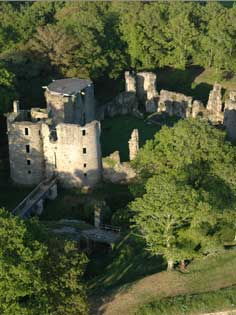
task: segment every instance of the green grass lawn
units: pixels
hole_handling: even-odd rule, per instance
[[[115,245],[113,251],[107,252],[107,251],[102,254],[98,251],[92,254],[86,273],[87,283],[90,295],[100,295],[110,291],[110,290],[122,285],[126,285],[132,282],[151,274],[155,273],[164,269],[166,265],[161,257],[152,257],[145,249],[144,243],[136,240],[131,233],[125,236],[119,243]]]
[[[142,306],[135,313],[135,315],[182,315],[186,314],[191,315],[212,312],[227,310],[236,309],[236,287],[234,286],[216,291],[199,294],[179,296],[157,300]]]
[[[232,89],[236,90],[236,76],[233,76],[227,80],[220,77],[219,73],[215,73],[217,72],[211,68],[206,69],[199,67],[191,67],[184,70],[173,69],[171,68],[157,69],[157,87],[158,91],[165,89],[182,93],[193,97],[200,100],[206,105],[208,99],[209,93],[212,88],[214,83],[217,82],[222,84],[223,89]]]
[[[102,123],[102,132],[101,137],[102,151],[103,157],[107,156],[113,152],[117,150],[120,152],[121,160],[126,161],[129,159],[128,142],[131,136],[133,129],[137,128],[139,131],[140,145],[143,145],[147,139],[152,139],[154,134],[161,128],[155,125],[150,125],[145,122],[144,119],[139,119],[128,115],[123,116],[118,116],[113,118],[105,119]]]
[[[180,305],[186,305],[186,308],[195,310],[199,301],[198,308],[202,311],[207,311],[213,309],[217,309],[219,305],[217,299],[225,300],[225,304],[222,303],[222,308],[228,308],[230,301],[235,304],[235,290],[222,293],[211,294],[204,296],[209,292],[213,292],[236,285],[236,273],[235,269],[236,261],[236,250],[228,250],[216,255],[194,260],[188,267],[188,273],[182,273],[178,271],[167,272],[163,271],[144,277],[141,279],[119,286],[99,297],[102,290],[92,291],[95,295],[89,298],[95,306],[93,314],[98,314],[97,310],[103,310],[103,315],[117,315],[121,314],[132,315],[156,315],[160,314],[164,315],[196,314],[189,312],[183,313]],[[103,284],[99,282],[99,278],[95,278],[93,282],[95,286],[106,287],[108,282],[114,281],[114,276],[112,271],[109,278],[107,269]],[[141,259],[136,264],[145,268],[150,262],[148,257]],[[132,266],[127,272],[125,279],[129,279],[129,273],[135,273],[135,264],[133,269]],[[124,264],[120,271],[121,276],[126,270]],[[135,261],[136,255],[131,251],[132,261]],[[193,302],[190,297],[198,295]],[[114,273],[115,275],[115,262],[113,262]],[[127,265],[129,267],[129,261],[126,257]],[[205,308],[205,300],[209,300]],[[174,296],[177,300],[176,304]],[[116,269],[119,264],[117,263]]]

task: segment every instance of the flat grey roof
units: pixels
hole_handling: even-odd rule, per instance
[[[70,95],[75,95],[88,86],[92,84],[92,81],[88,79],[69,78],[67,79],[62,79],[53,81],[52,83],[47,86],[47,89],[52,92],[61,94]]]

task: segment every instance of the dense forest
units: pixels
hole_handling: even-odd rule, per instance
[[[122,75],[125,69],[154,69],[166,67],[181,69],[194,65],[213,68],[222,75],[229,76],[236,71],[236,8],[234,4],[228,7],[219,2],[158,2],[154,3],[144,2],[43,2],[1,2],[0,7],[0,42],[1,46],[0,61],[0,79],[1,99],[0,112],[6,111],[13,98],[20,97],[24,106],[40,106],[42,101],[38,87],[47,84],[52,78],[67,77],[90,77],[99,83],[106,78],[115,79]]]

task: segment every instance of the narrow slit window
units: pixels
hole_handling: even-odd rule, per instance
[[[84,173],[84,177],[87,177],[87,173]]]
[[[31,170],[30,171],[29,169],[28,174],[31,174]]]
[[[29,135],[29,129],[27,128],[25,128],[25,135]]]
[[[31,165],[31,160],[27,159],[27,165]]]
[[[26,145],[26,152],[29,153],[30,151],[30,145]]]
[[[86,148],[83,148],[83,154],[86,154],[87,152]]]
[[[85,136],[86,134],[86,130],[84,130],[86,129],[82,130],[82,135]]]
[[[87,166],[87,164],[85,162],[83,166],[84,166],[85,169]]]

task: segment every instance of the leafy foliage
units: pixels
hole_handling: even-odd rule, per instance
[[[53,2],[11,3],[1,2],[0,7],[0,42],[1,48],[0,59],[6,61],[5,68],[16,76],[16,89],[19,95],[23,95],[22,102],[28,106],[26,94],[29,96],[28,85],[30,81],[32,97],[31,103],[35,103],[34,95],[41,94],[33,87],[47,84],[53,78],[64,77],[90,77],[94,80],[105,80],[109,77],[113,79],[119,78],[127,68],[142,69],[154,69],[166,66],[183,70],[192,65],[207,67],[213,68],[219,77],[223,72],[232,75],[236,70],[236,47],[234,38],[236,34],[236,6],[227,7],[218,2],[201,3],[175,2],[122,2],[92,2],[88,3],[78,2]]]
[[[32,314],[79,314],[83,315],[88,313],[88,309],[86,301],[84,287],[81,281],[86,261],[86,257],[82,254],[78,253],[76,246],[71,242],[65,242],[61,240],[57,240],[46,234],[38,223],[33,221],[25,222],[16,217],[11,216],[8,212],[0,209],[0,233],[1,237],[0,244],[0,312],[5,315]]]
[[[235,148],[225,141],[225,134],[211,126],[206,122],[199,120],[188,119],[190,120],[179,121],[173,128],[163,127],[161,131],[157,133],[154,140],[148,141],[144,148],[140,150],[134,162],[134,166],[139,174],[138,184],[132,189],[139,197],[130,205],[135,213],[134,219],[135,225],[145,239],[149,248],[154,255],[163,254],[171,264],[176,261],[190,259],[199,254],[207,254],[221,250],[223,230],[235,216],[236,212],[235,186],[236,182],[234,174],[236,167]],[[235,234],[235,228],[231,226]]]
[[[16,94],[14,90],[14,86],[15,82],[14,81],[15,77],[14,74],[7,70],[4,66],[0,64],[0,114],[8,111],[11,104]]]

